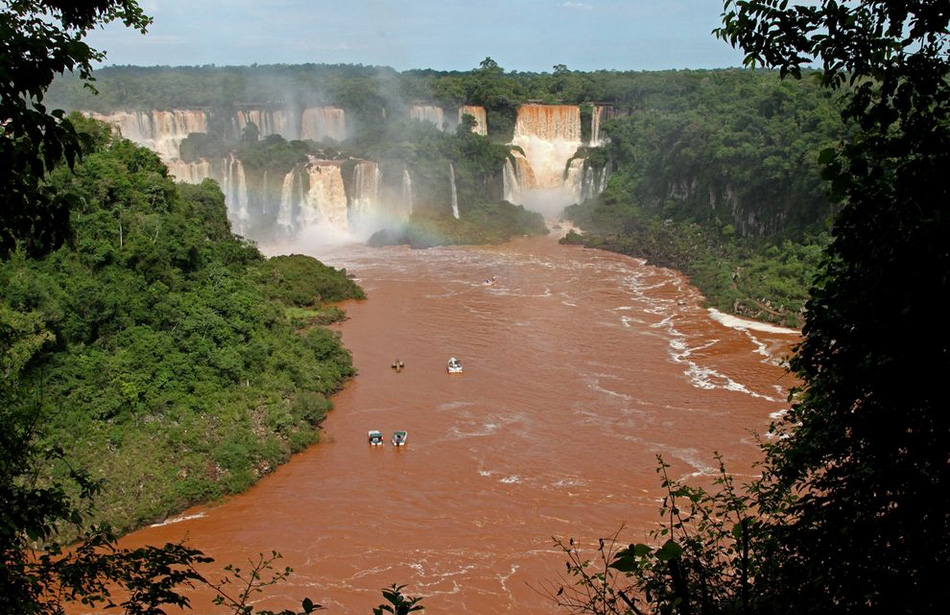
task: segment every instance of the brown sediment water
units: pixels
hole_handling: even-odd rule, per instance
[[[224,563],[246,564],[247,558],[277,550],[294,570],[289,581],[268,589],[259,605],[272,609],[293,607],[306,595],[336,614],[368,614],[381,600],[380,588],[405,583],[407,594],[423,596],[426,612],[533,615],[557,611],[543,589],[560,575],[565,560],[552,545],[552,537],[574,537],[589,545],[625,526],[622,540],[642,540],[656,520],[662,493],[656,471],[658,454],[671,464],[673,476],[708,482],[716,467],[714,452],[721,453],[740,481],[750,476],[759,453],[755,440],[783,407],[792,379],[778,363],[798,338],[794,331],[750,329],[701,308],[701,296],[677,273],[612,253],[560,245],[552,238],[528,238],[493,247],[447,247],[430,249],[343,247],[310,250],[320,260],[354,274],[370,298],[345,304],[349,319],[338,327],[360,373],[334,400],[335,408],[325,423],[326,441],[302,453],[247,492],[218,505],[190,510],[172,522],[138,531],[122,540],[125,546],[182,540]],[[194,612],[224,612],[210,605],[209,593],[192,595]],[[369,447],[366,433],[375,428],[387,434],[386,446]],[[408,446],[395,448],[388,440],[394,429],[409,431]],[[452,355],[463,361],[464,373],[449,376],[445,364]],[[390,367],[396,358],[406,365],[399,373]]]

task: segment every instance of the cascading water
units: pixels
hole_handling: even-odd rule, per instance
[[[524,205],[549,217],[557,217],[566,205],[581,201],[602,192],[607,170],[603,168],[601,181],[595,181],[585,158],[573,158],[582,145],[580,107],[568,105],[525,105],[520,108],[511,145],[519,146],[524,154],[514,149],[505,165],[503,175],[505,198],[512,203]],[[594,117],[601,117],[600,107],[595,107]],[[599,123],[596,134],[599,141]]]
[[[118,112],[106,115],[88,112],[89,116],[117,127],[124,138],[155,151],[166,162],[179,158],[179,145],[191,133],[206,133],[210,113],[202,110],[155,110],[150,111]]]
[[[270,201],[268,197],[268,171],[265,169],[263,173],[261,190],[262,200],[261,211],[262,215],[266,217],[268,213],[268,208],[267,206]]]
[[[300,182],[297,168],[294,168],[285,175],[282,182],[280,203],[277,218],[277,227],[287,234],[291,234],[293,230],[294,211],[298,201],[295,197],[297,196]]]
[[[301,120],[300,139],[320,141],[326,138],[331,138],[337,141],[344,141],[348,135],[345,112],[342,108],[334,107],[313,107],[304,109]]]
[[[379,187],[380,170],[376,162],[361,159],[356,165],[353,172],[352,193],[350,200],[349,217],[351,228],[358,229],[372,225],[378,213]]]
[[[549,217],[556,217],[566,205],[573,203],[575,191],[564,182],[566,165],[581,145],[580,108],[572,105],[524,105],[519,110],[512,145],[519,146],[524,153],[523,157],[515,151],[515,170],[520,190],[511,192],[511,196],[517,199],[514,203],[524,205]]]
[[[408,215],[411,216],[413,212],[413,208],[414,200],[412,182],[411,176],[409,172],[408,167],[404,167],[403,170],[402,193],[403,200]]]
[[[600,126],[603,114],[604,114],[604,107],[600,105],[593,105],[591,112],[591,129],[590,144],[592,147],[596,147],[600,145]]]
[[[174,159],[166,163],[169,169],[169,173],[179,181],[191,184],[200,184],[204,179],[213,177],[211,162],[205,159],[198,160],[193,162],[185,162],[179,159]]]
[[[579,202],[583,201],[585,197],[584,193],[585,181],[587,167],[585,159],[581,158],[574,158],[569,161],[566,171],[565,178],[565,186],[570,192],[573,198],[573,202]]]
[[[347,232],[349,228],[347,200],[341,169],[342,161],[330,161],[311,158],[308,166],[309,188],[301,205],[297,228],[303,230],[318,227],[322,230]]]
[[[604,145],[608,139],[601,136],[601,127],[603,122],[615,116],[615,111],[613,105],[593,105],[591,111],[591,132],[589,145],[592,147],[599,147]]]
[[[242,133],[250,123],[254,123],[258,129],[260,137],[277,134],[289,140],[299,139],[300,131],[296,121],[296,116],[286,109],[243,109],[237,111],[237,118],[238,130]]]
[[[510,157],[505,162],[503,173],[503,199],[511,203],[521,203],[521,188],[515,165]]]
[[[451,196],[451,202],[453,215],[455,219],[459,219],[460,215],[459,216],[458,200],[455,176],[454,166],[450,161],[449,165]]]
[[[242,235],[246,233],[250,217],[248,207],[248,199],[245,175],[241,161],[232,155],[226,160],[226,168],[222,190],[225,194],[228,211],[228,217],[231,222],[233,231],[237,234]]]
[[[445,130],[444,112],[442,108],[434,105],[413,105],[410,109],[410,118],[431,123],[435,125],[440,130]]]
[[[473,130],[476,134],[484,135],[488,134],[487,126],[486,111],[484,107],[472,105],[465,105],[459,108],[458,118],[460,124],[464,115],[470,115],[476,120],[476,124]]]

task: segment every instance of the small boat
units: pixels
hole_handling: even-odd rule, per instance
[[[483,281],[483,285],[489,285],[487,286],[493,285],[495,284],[497,280],[497,276],[490,276],[492,277],[486,279]]]
[[[382,446],[384,443],[384,437],[382,432],[377,430],[370,430],[368,433],[368,440],[371,446]]]
[[[404,446],[406,443],[409,434],[405,431],[394,431],[392,439],[392,444],[395,446]]]
[[[391,366],[393,370],[397,372],[401,372],[401,371],[405,366],[404,362],[398,359],[395,359]]]
[[[455,357],[451,357],[447,364],[447,369],[448,373],[452,374],[457,373],[462,373],[463,370],[461,362]]]

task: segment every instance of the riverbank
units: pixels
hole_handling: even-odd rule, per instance
[[[566,233],[562,243],[602,249],[646,260],[650,264],[674,269],[683,273],[704,296],[706,306],[743,318],[799,329],[803,323],[805,306],[812,280],[817,271],[824,248],[829,240],[826,235],[805,238],[802,242],[783,241],[765,242],[744,241],[731,237],[719,237],[696,224],[654,220],[649,220],[630,225],[624,233],[584,232],[579,226]]]

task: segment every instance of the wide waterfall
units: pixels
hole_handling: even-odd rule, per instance
[[[581,145],[581,128],[580,107],[571,105],[532,105],[523,105],[519,110],[512,144],[521,148],[525,156],[515,154],[514,177],[517,181],[517,190],[510,190],[511,195],[520,200],[512,201],[544,214],[549,217],[556,217],[566,205],[576,202],[576,190],[566,183],[566,170],[568,161],[573,157]]]
[[[277,134],[287,139],[297,139],[300,133],[296,115],[288,110],[279,108],[272,109],[247,108],[249,109],[239,109],[236,114],[238,130],[243,133],[250,123],[255,124],[261,137]]]
[[[246,168],[236,153],[209,160],[181,161],[179,145],[189,133],[206,133],[213,118],[208,110],[127,111],[94,116],[116,125],[125,137],[152,149],[161,155],[177,180],[196,184],[209,177],[220,183],[234,232],[258,241],[270,241],[316,231],[333,240],[364,238],[382,228],[398,228],[404,225],[418,203],[429,203],[433,188],[423,173],[419,187],[413,187],[413,175],[407,165],[397,161],[327,160],[320,153],[289,171],[261,168],[260,163]],[[584,160],[579,106],[528,104],[519,109],[509,158],[500,171],[504,199],[555,218],[566,205],[587,199],[603,191],[609,169],[592,167]],[[225,118],[232,137],[238,136],[253,122],[261,138],[276,134],[288,139],[346,141],[349,131],[345,109],[332,106],[314,106],[295,110],[286,106],[240,107]],[[447,129],[456,123],[456,113],[447,114],[441,106],[417,103],[408,110],[413,118]],[[600,122],[611,115],[609,104],[592,106],[590,147],[601,143]],[[458,107],[458,119],[470,114],[475,120],[474,132],[487,134],[486,108],[472,104]],[[459,219],[459,188],[455,165],[448,165],[451,213]]]
[[[460,124],[464,115],[470,115],[476,120],[476,124],[473,130],[476,134],[487,135],[488,133],[486,114],[485,108],[481,106],[469,105],[465,105],[459,108],[458,118]]]
[[[311,158],[308,167],[309,188],[301,205],[297,226],[298,230],[319,227],[323,230],[345,232],[349,231],[349,223],[346,193],[342,173],[342,161],[334,160],[321,160]]]
[[[211,161],[202,159],[192,162],[185,162],[179,159],[174,159],[166,162],[169,169],[169,173],[179,181],[192,184],[200,184],[204,179],[213,177],[212,165]]]
[[[179,158],[179,146],[188,134],[195,132],[201,133],[206,132],[210,113],[203,110],[154,110],[146,111],[116,112],[106,115],[88,112],[89,116],[118,127],[123,137],[154,151],[166,162]]]
[[[327,137],[338,141],[344,141],[348,136],[345,111],[341,108],[335,107],[311,107],[303,110],[299,137],[292,137],[307,140],[321,141]],[[284,135],[287,139],[292,138]]]
[[[445,122],[444,110],[440,106],[416,104],[410,108],[410,118],[421,121],[432,123],[440,130],[445,130],[447,126]]]
[[[546,105],[533,104],[522,106],[519,110],[511,145],[518,146],[521,151],[514,149],[503,170],[504,198],[510,202],[524,205],[549,217],[557,217],[565,206],[582,201],[602,192],[608,170],[604,168],[596,171],[582,157],[575,157],[582,146],[580,107],[571,105]],[[599,126],[604,107],[595,106],[592,112],[592,134],[590,146],[600,143]]]

